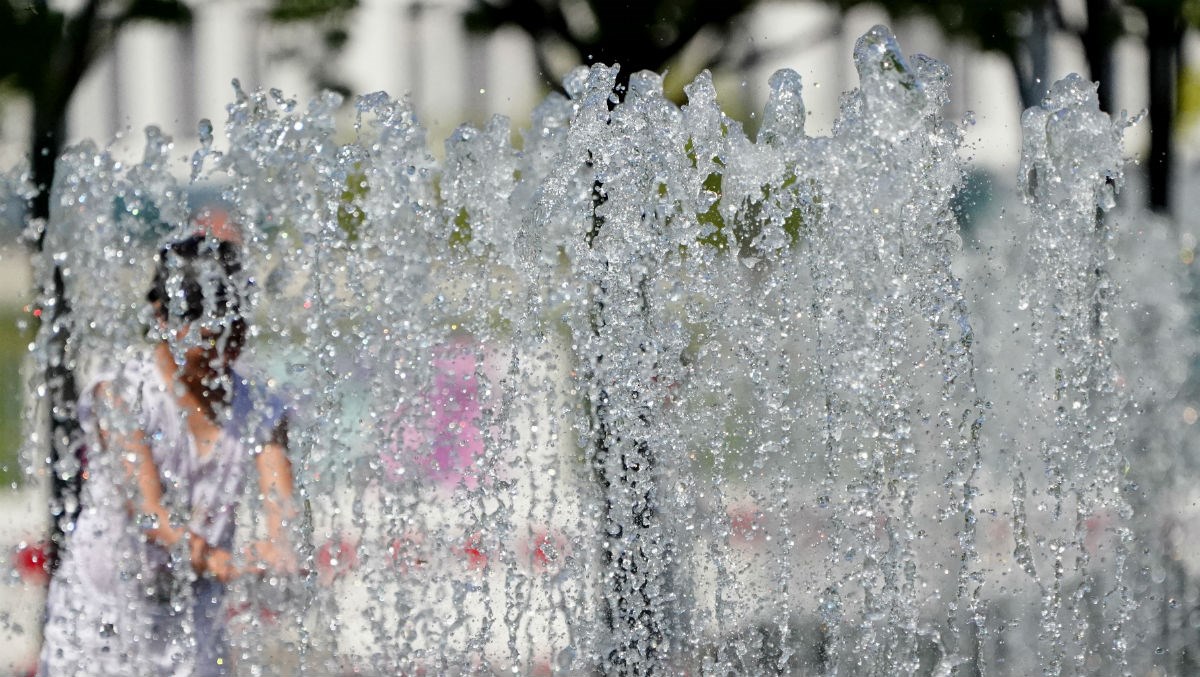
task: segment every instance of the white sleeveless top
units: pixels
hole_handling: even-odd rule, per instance
[[[222,586],[211,580],[195,580],[183,542],[172,552],[147,540],[129,506],[137,504],[135,489],[121,464],[122,449],[101,447],[99,432],[101,425],[109,432],[143,430],[163,488],[163,503],[176,526],[184,525],[217,547],[232,547],[235,515],[248,463],[279,426],[285,411],[281,401],[234,373],[230,412],[223,423],[220,438],[205,457],[199,457],[184,416],[151,355],[100,375],[81,395],[78,411],[88,451],[87,474],[81,497],[82,509],[48,593],[45,637],[39,673],[43,675],[220,675],[229,669],[222,653]],[[95,393],[100,383],[107,383],[116,402],[97,402]]]

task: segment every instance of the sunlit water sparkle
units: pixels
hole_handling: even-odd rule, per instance
[[[711,77],[701,74],[681,107],[663,98],[661,76],[636,72],[618,104],[615,67],[579,68],[537,108],[514,146],[508,119],[457,129],[436,161],[409,104],[380,93],[358,97],[352,142],[334,126],[340,99],[326,94],[304,108],[276,93],[236,91],[220,148],[205,121],[188,182],[174,179],[172,142],[150,129],[144,159],[128,166],[90,143],[68,150],[59,166],[42,274],[60,264],[73,310],[70,355],[80,373],[143,345],[149,258],[159,244],[185,231],[191,187],[215,184],[243,232],[256,336],[244,361],[295,403],[290,442],[305,514],[292,528],[309,576],[237,583],[231,593],[231,634],[239,674],[542,674],[1103,675],[1181,669],[1179,627],[1161,631],[1170,506],[1157,506],[1153,458],[1176,449],[1183,432],[1169,404],[1195,351],[1170,243],[1156,243],[1113,209],[1123,170],[1120,121],[1098,111],[1094,86],[1069,76],[1022,119],[1021,205],[965,250],[953,204],[967,170],[960,124],[945,118],[950,71],[932,58],[903,56],[887,29],[873,28],[854,49],[860,87],[844,95],[831,136],[807,136],[799,75],[777,72],[754,141],[718,107]],[[247,494],[242,509],[252,526],[257,497]]]

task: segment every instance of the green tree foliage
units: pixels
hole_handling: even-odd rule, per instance
[[[183,24],[191,19],[189,6],[178,0],[140,0],[114,1],[90,0],[72,12],[51,8],[47,2],[20,2],[13,0],[0,0],[0,80],[9,88],[29,97],[33,107],[32,152],[33,178],[41,193],[32,206],[33,216],[44,218],[48,213],[47,191],[53,176],[53,164],[62,143],[65,114],[75,90],[95,60],[107,49],[124,26],[134,21],[147,20]]]
[[[277,0],[266,10],[266,17],[279,24],[303,24],[315,30],[320,42],[319,48],[314,44],[307,44],[301,49],[290,50],[282,55],[288,58],[296,60],[303,64],[312,83],[318,89],[335,91],[345,96],[350,96],[350,89],[333,70],[329,56],[341,51],[350,40],[350,35],[345,26],[347,15],[358,6],[357,0]]]
[[[1078,39],[1088,64],[1088,76],[1098,83],[1101,109],[1115,112],[1116,73],[1114,51],[1119,38],[1133,34],[1145,41],[1148,59],[1146,78],[1151,144],[1147,165],[1149,177],[1148,206],[1156,211],[1169,211],[1171,199],[1173,140],[1180,78],[1187,64],[1183,64],[1182,37],[1188,26],[1200,27],[1200,0],[1085,0],[1083,21],[1076,25],[1065,19],[1059,0],[990,0],[970,3],[957,0],[826,0],[843,9],[866,4],[878,5],[894,16],[921,16],[932,19],[949,35],[956,36],[984,50],[998,51],[1008,58],[1017,81],[1023,107],[1038,104],[1051,77],[1048,66],[1051,33],[1061,31]]]
[[[472,0],[465,18],[468,29],[478,32],[488,32],[504,26],[514,26],[533,38],[540,71],[549,80],[557,84],[566,73],[554,70],[549,52],[557,46],[569,48],[576,56],[575,63],[621,63],[623,77],[643,69],[663,72],[702,32],[713,36],[716,47],[707,54],[701,68],[712,67],[730,58],[726,45],[735,23],[758,0]],[[689,82],[696,72],[677,74]]]
[[[1051,36],[1064,33],[1078,39],[1088,64],[1088,76],[1098,83],[1101,108],[1115,113],[1115,46],[1121,38],[1135,33],[1144,40],[1149,58],[1146,77],[1152,138],[1147,167],[1150,176],[1149,207],[1163,212],[1169,209],[1174,121],[1177,114],[1179,80],[1187,64],[1182,63],[1182,35],[1188,26],[1200,26],[1200,0],[1084,0],[1082,21],[1068,21],[1058,0],[824,0],[843,12],[864,5],[878,6],[895,18],[920,17],[932,20],[947,35],[983,50],[1002,54],[1011,65],[1023,108],[1039,104],[1053,75],[1050,71]],[[737,19],[757,3],[752,0],[473,0],[465,18],[468,28],[485,33],[506,25],[518,28],[533,37],[541,73],[555,83],[565,74],[555,70],[548,55],[557,44],[575,52],[575,63],[601,62],[621,64],[625,75],[644,68],[661,72],[669,65],[678,66],[678,55],[703,32],[718,38],[704,68],[727,62],[732,55],[725,39],[731,36]],[[675,74],[689,81],[695,72]]]
[[[0,0],[0,83],[9,91],[28,97],[33,106],[33,127],[31,131],[31,151],[33,180],[40,193],[31,207],[31,216],[44,218],[48,215],[48,190],[53,178],[54,162],[61,148],[66,113],[77,87],[95,61],[109,49],[123,28],[134,21],[150,21],[174,25],[188,24],[193,16],[189,5],[181,0],[88,0],[69,10],[51,6],[46,0]],[[357,5],[356,0],[277,0],[266,10],[266,17],[281,22],[338,20]],[[331,23],[326,33],[326,42],[338,48],[346,41],[346,34],[339,24]]]
[[[844,11],[862,5],[880,6],[894,17],[923,17],[933,20],[946,35],[957,38],[982,50],[998,52],[1008,60],[1016,77],[1022,106],[1036,105],[1044,94],[1048,72],[1048,46],[1045,41],[1053,14],[1053,6],[1045,0],[991,0],[976,2],[963,2],[959,0],[826,0]]]
[[[277,0],[268,12],[268,16],[275,21],[320,21],[328,18],[332,15],[340,15],[357,8],[357,0]]]
[[[1028,12],[1046,4],[1043,0],[989,0],[985,2],[964,2],[957,0],[832,0],[832,3],[845,10],[862,5],[880,5],[893,17],[922,16],[933,19],[947,35],[964,38],[983,50],[996,51],[1007,54],[1018,51],[1021,36]]]

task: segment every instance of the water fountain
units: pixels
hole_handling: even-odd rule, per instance
[[[305,516],[294,527],[311,575],[235,584],[230,604],[238,670],[247,674],[715,674],[970,675],[1171,673],[1195,643],[1156,629],[1172,556],[1154,537],[1167,514],[1150,488],[1152,460],[1176,452],[1179,427],[1165,410],[1193,353],[1181,283],[1152,259],[1164,254],[1113,208],[1122,179],[1121,134],[1126,124],[1098,111],[1093,86],[1070,76],[1023,117],[1022,207],[994,226],[991,244],[964,253],[953,203],[965,170],[960,123],[944,119],[950,72],[933,58],[903,56],[887,29],[875,27],[855,47],[860,87],[845,95],[831,136],[807,136],[799,76],[777,72],[756,140],[721,112],[707,74],[689,85],[684,107],[665,100],[659,75],[636,72],[618,99],[615,67],[578,68],[538,107],[514,146],[508,119],[454,132],[436,162],[408,103],[378,93],[358,98],[353,142],[339,143],[333,94],[302,109],[276,92],[236,92],[221,149],[205,121],[188,184],[172,176],[172,142],[150,129],[144,160],[127,166],[89,143],[70,150],[61,161],[42,268],[61,267],[73,310],[70,355],[80,373],[140,345],[149,254],[186,223],[191,186],[216,185],[241,228],[249,269],[254,272],[252,369],[295,402],[291,444]],[[1136,335],[1153,314],[1158,333]]]

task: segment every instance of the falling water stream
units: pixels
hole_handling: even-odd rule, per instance
[[[904,56],[886,28],[872,28],[854,49],[860,86],[844,95],[830,136],[808,136],[798,74],[776,72],[755,140],[721,111],[708,73],[687,86],[685,106],[664,99],[660,75],[638,72],[614,95],[617,67],[577,68],[516,136],[507,118],[454,131],[437,161],[409,104],[380,93],[358,97],[353,131],[335,126],[341,99],[328,94],[303,107],[275,92],[235,92],[221,146],[206,120],[185,181],[172,142],[151,128],[142,161],[128,164],[87,142],[68,151],[59,164],[41,274],[60,267],[71,306],[68,360],[80,375],[144,349],[150,258],[160,244],[188,232],[189,193],[213,186],[242,232],[253,332],[242,366],[291,403],[289,442],[302,514],[290,527],[307,573],[235,582],[230,592],[230,634],[238,674],[988,675],[1183,674],[1192,623],[1162,620],[1172,559],[1160,535],[1168,510],[1155,494],[1150,460],[1178,448],[1178,425],[1166,411],[1194,350],[1173,250],[1114,205],[1122,180],[1122,131],[1129,124],[1099,111],[1094,86],[1074,76],[1056,83],[1042,104],[1024,113],[1019,203],[965,251],[954,204],[967,170],[963,123],[945,118],[950,71],[932,58]],[[261,499],[247,490],[241,539],[250,539]]]

